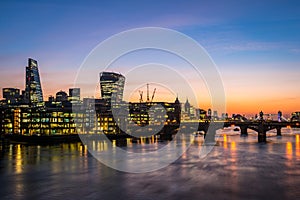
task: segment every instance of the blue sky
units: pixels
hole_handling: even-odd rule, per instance
[[[133,28],[152,26],[170,28],[181,32],[191,37],[201,44],[208,52],[218,67],[222,76],[228,101],[229,110],[234,112],[234,108],[229,106],[245,99],[252,99],[251,103],[259,109],[272,109],[265,105],[276,99],[283,99],[273,107],[281,107],[288,112],[296,108],[296,103],[300,98],[300,91],[298,87],[300,83],[300,1],[214,1],[149,1],[141,0],[139,1],[0,1],[0,46],[0,87],[15,87],[24,88],[24,68],[28,57],[33,57],[39,61],[44,93],[48,95],[61,89],[65,90],[73,84],[77,69],[91,50],[102,41],[114,34]]]

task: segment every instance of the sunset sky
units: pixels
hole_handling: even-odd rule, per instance
[[[78,69],[88,54],[101,42],[111,36],[125,30],[143,27],[161,27],[173,29],[187,35],[202,45],[217,66],[223,81],[226,97],[227,113],[255,114],[262,110],[266,113],[276,113],[281,109],[285,115],[295,111],[300,111],[300,1],[279,1],[275,0],[265,1],[254,0],[250,1],[198,1],[148,1],[144,0],[132,1],[40,1],[27,1],[1,1],[0,6],[0,70],[0,88],[11,87],[24,88],[25,67],[29,56],[38,60],[44,97],[44,99],[60,90],[68,91],[68,88],[73,86]],[[209,108],[207,93],[199,94],[199,102],[192,102],[196,107]],[[116,63],[115,69],[122,73],[123,65],[128,67],[137,61],[127,59],[124,63],[120,61]],[[173,97],[176,92],[183,103],[187,98],[178,91],[173,91]],[[140,61],[150,61],[144,51],[145,57],[139,55]],[[159,89],[157,95],[157,100],[168,99],[166,95],[159,96]],[[185,65],[175,64],[180,69],[185,69]]]

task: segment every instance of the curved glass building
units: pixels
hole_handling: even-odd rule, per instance
[[[105,101],[109,104],[107,105],[116,104],[117,104],[121,102],[123,98],[123,93],[125,81],[125,77],[122,75],[117,73],[111,72],[101,72],[100,75],[100,81],[101,95],[102,99],[107,100]]]
[[[32,106],[36,106],[38,103],[42,103],[43,101],[43,95],[42,90],[39,73],[37,61],[31,58],[29,58],[28,61],[28,65],[26,68],[26,80],[25,97],[25,101]]]

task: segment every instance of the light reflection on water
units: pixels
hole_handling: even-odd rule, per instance
[[[0,180],[2,184],[0,191],[1,199],[21,199],[62,198],[117,199],[210,199],[297,199],[300,194],[299,190],[300,180],[300,141],[298,129],[287,129],[282,132],[283,136],[277,138],[276,133],[268,133],[267,144],[257,144],[257,134],[250,131],[248,137],[240,137],[239,132],[229,131],[219,131],[216,137],[217,142],[215,147],[207,157],[199,160],[199,155],[203,142],[203,137],[196,137],[192,135],[182,140],[182,149],[187,141],[191,141],[192,145],[179,159],[167,167],[153,172],[141,174],[134,174],[119,172],[100,163],[89,154],[87,147],[79,143],[54,145],[50,146],[30,146],[19,144],[13,144],[6,146],[1,146],[0,173]],[[168,142],[159,142],[153,137],[149,139],[144,138],[133,142],[129,139],[111,141],[114,147],[120,146],[127,151],[140,152],[154,151],[164,146]],[[93,150],[106,151],[108,146],[106,142],[93,141]]]

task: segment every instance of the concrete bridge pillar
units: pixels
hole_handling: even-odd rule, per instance
[[[258,142],[260,143],[264,142],[265,144],[266,140],[266,130],[263,122],[261,122],[258,126]]]
[[[217,130],[223,128],[223,124],[220,124],[212,122],[205,128],[207,128],[204,137],[206,141],[206,143],[211,143],[215,142],[215,138],[216,132]]]
[[[281,136],[281,127],[276,127],[277,132],[277,136]]]
[[[241,132],[241,136],[248,136],[248,134],[247,130],[248,126],[240,126]]]
[[[205,123],[205,124],[200,127],[200,125],[198,129],[200,131],[204,131],[204,138],[206,138],[206,134],[208,133],[208,129],[210,124],[207,120]]]

